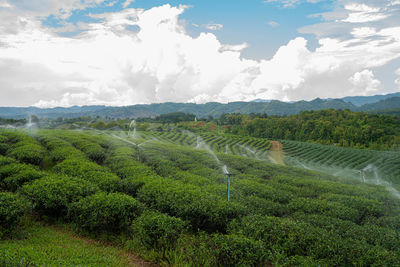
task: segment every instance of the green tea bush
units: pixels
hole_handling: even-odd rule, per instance
[[[93,143],[84,143],[86,144],[81,144],[77,146],[80,150],[81,150],[92,160],[100,164],[102,164],[104,161],[106,157],[106,154],[104,150],[100,145]]]
[[[29,198],[33,203],[35,208],[39,213],[54,216],[66,215],[67,207],[70,203],[75,202],[85,197],[96,193],[99,189],[97,186],[85,180],[79,178],[62,176],[60,177],[53,176],[55,177],[45,177],[34,181],[30,184],[25,185],[21,188],[21,192]]]
[[[229,225],[229,232],[243,235],[253,239],[263,241],[266,248],[273,253],[269,256],[269,261],[278,263],[280,264],[294,256],[308,256],[315,260],[322,261],[322,265],[335,266],[344,266],[365,264],[368,266],[374,263],[379,263],[384,264],[378,266],[392,266],[399,258],[395,250],[390,251],[382,247],[368,244],[365,240],[359,240],[346,237],[342,238],[337,233],[331,232],[304,222],[296,221],[286,218],[282,219],[273,217],[261,216],[247,216],[240,222],[235,221]]]
[[[265,261],[265,248],[262,242],[253,240],[245,237],[234,235],[227,235],[215,234],[209,242],[208,245],[210,247],[211,253],[214,259],[216,266],[262,266]]]
[[[0,167],[14,163],[17,163],[17,161],[13,158],[2,156],[0,154]]]
[[[225,233],[227,225],[232,219],[237,218],[245,214],[245,209],[242,205],[233,202],[227,203],[224,198],[220,198],[207,192],[201,188],[193,185],[185,184],[175,181],[167,179],[158,179],[143,186],[138,193],[138,199],[149,206],[169,215],[178,217],[191,222],[192,229],[196,231],[199,229],[211,232],[219,231]]]
[[[177,251],[183,257],[182,262],[186,263],[191,266],[267,266],[267,256],[268,254],[262,242],[239,235],[231,234],[227,235],[217,234],[207,234],[203,232],[200,232],[195,235],[182,235],[177,242]]]
[[[351,208],[340,203],[335,203],[324,200],[315,199],[307,198],[294,198],[288,205],[288,211],[293,213],[297,211],[303,211],[301,212],[312,214],[312,213],[324,215],[351,221],[355,222],[359,222],[361,217],[359,211],[353,208]]]
[[[0,238],[11,235],[15,231],[19,225],[23,216],[30,208],[30,203],[26,199],[19,195],[13,193],[7,192],[0,192]]]
[[[27,144],[25,145],[19,146],[8,150],[8,156],[13,157],[22,162],[36,165],[40,165],[40,164],[45,156],[45,150],[40,145],[32,144]]]
[[[5,143],[0,142],[0,155],[2,155],[6,154],[9,148],[9,145]]]
[[[4,179],[5,179],[8,177],[21,172],[30,167],[29,165],[18,163],[13,163],[9,162],[11,163],[1,166],[0,167],[0,183],[2,183]]]
[[[106,231],[117,232],[124,231],[128,229],[134,219],[140,215],[143,210],[143,205],[135,199],[122,193],[109,193],[99,192],[99,193],[86,197],[70,205],[68,212],[68,217],[77,224],[78,227],[91,232]]]
[[[36,169],[31,166],[27,165],[26,168],[23,169],[18,172],[11,175],[5,178],[2,183],[3,183],[5,189],[9,191],[15,191],[23,185],[31,181],[39,179],[45,176],[46,174]]]
[[[114,174],[109,171],[108,169],[88,160],[68,159],[56,165],[53,169],[54,172],[65,175],[82,178],[98,186],[102,190],[108,192],[116,192],[122,190],[122,186],[121,179]]]
[[[132,231],[135,239],[137,239],[140,243],[142,245],[148,249],[167,249],[175,247],[176,242],[182,233],[186,232],[188,225],[187,223],[178,218],[172,217],[165,214],[153,211],[145,212],[133,222],[132,227]]]
[[[334,202],[340,203],[348,206],[358,210],[362,219],[370,216],[377,217],[383,216],[385,208],[382,202],[375,200],[373,200],[358,196],[341,195],[337,194],[327,193],[320,196],[320,199],[325,199]]]

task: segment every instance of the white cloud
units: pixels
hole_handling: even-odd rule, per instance
[[[379,80],[375,79],[373,72],[370,70],[364,70],[360,72],[356,72],[353,76],[349,78],[349,80],[353,86],[352,90],[357,92],[361,90],[359,89],[364,90],[365,94],[370,94],[382,89],[383,88],[381,83]]]
[[[204,26],[204,27],[209,30],[217,31],[222,29],[223,27],[223,25],[221,24],[211,23]]]
[[[264,0],[264,3],[275,3],[284,7],[292,7],[302,2],[312,3],[316,3],[324,1],[325,0]]]
[[[365,4],[353,3],[349,3],[344,6],[345,11],[346,10],[351,11],[346,19],[343,20],[343,22],[356,23],[361,23],[377,21],[382,20],[388,17],[390,15],[383,12],[382,13],[380,8],[376,7],[372,7]]]
[[[146,10],[128,8],[118,12],[95,15],[102,21],[81,26],[86,30],[76,37],[60,37],[30,17],[20,17],[20,29],[14,33],[0,27],[0,87],[2,91],[0,106],[14,102],[20,105],[61,106],[98,104],[117,105],[173,101],[178,102],[194,102],[251,100],[257,98],[288,100],[311,99],[317,97],[341,97],[347,95],[366,95],[381,89],[381,84],[374,76],[372,70],[400,56],[400,27],[380,29],[372,28],[354,28],[352,39],[344,40],[322,38],[316,51],[309,51],[305,38],[297,38],[280,47],[272,59],[256,61],[244,59],[240,52],[249,45],[245,43],[238,45],[222,44],[213,33],[202,33],[197,37],[191,37],[178,19],[186,8],[165,5]],[[138,27],[138,31],[130,30],[126,27]],[[371,35],[380,37],[371,40]]]
[[[270,21],[269,23],[268,21],[268,25],[272,27],[276,27],[279,26],[279,23],[274,21]]]
[[[123,6],[122,4],[123,8],[127,8],[130,4],[134,2],[136,0],[126,0],[123,4]]]
[[[396,74],[399,76],[399,78],[395,80],[395,84],[398,86],[398,90],[400,90],[400,72],[400,68],[396,70],[395,73]]]
[[[243,44],[235,45],[231,45],[225,44],[221,46],[220,50],[221,52],[226,51],[230,51],[239,52],[249,47],[250,46],[246,43],[241,43]]]
[[[14,6],[7,2],[8,1],[3,0],[1,1],[0,2],[0,8],[13,8]]]

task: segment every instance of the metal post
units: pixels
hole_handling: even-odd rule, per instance
[[[227,200],[229,203],[230,197],[230,186],[231,174],[229,173],[227,173],[228,178],[227,183]]]

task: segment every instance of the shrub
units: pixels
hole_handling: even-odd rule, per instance
[[[30,203],[24,198],[19,195],[7,192],[0,192],[0,237],[10,235],[18,226],[22,218],[26,211],[28,211],[30,207]]]
[[[231,235],[226,235],[218,234],[208,235],[203,232],[200,232],[195,235],[183,235],[178,241],[177,247],[179,252],[183,257],[183,261],[189,263],[190,266],[270,266],[265,264],[267,254],[262,242],[258,241],[239,235],[229,234]]]
[[[121,179],[107,169],[87,160],[67,159],[60,163],[55,166],[52,170],[58,173],[70,176],[77,177],[84,179],[96,185],[102,190],[108,192],[112,192],[121,191],[122,184],[121,183]]]
[[[233,219],[239,217],[245,213],[244,207],[234,202],[227,203],[223,198],[209,193],[199,187],[193,185],[185,184],[167,179],[157,179],[144,185],[138,192],[138,199],[151,207],[169,215],[178,217],[191,222],[192,228],[196,231],[200,229],[211,232],[219,231],[225,232],[228,223]]]
[[[19,146],[9,150],[8,153],[9,156],[13,157],[22,162],[36,165],[40,165],[40,164],[45,156],[45,151],[41,146],[34,144],[28,144],[20,146]]]
[[[17,163],[18,162],[14,159],[9,157],[1,156],[0,154],[0,167],[13,163]]]
[[[86,159],[85,155],[82,152],[71,146],[62,146],[60,147],[54,148],[49,154],[50,159],[54,162],[59,163],[57,162],[61,162],[67,159]]]
[[[214,257],[215,261],[215,265],[220,266],[262,266],[265,260],[265,249],[262,242],[253,240],[245,237],[234,235],[227,235],[215,234],[208,244],[211,250],[211,253]]]
[[[172,217],[162,213],[151,211],[146,212],[134,221],[132,226],[134,237],[144,246],[149,249],[153,248],[158,249],[166,249],[174,247],[181,233],[185,232],[187,228],[187,223],[178,218]]]
[[[89,182],[82,179],[62,176],[63,177],[45,177],[34,181],[30,184],[24,185],[21,189],[23,194],[25,194],[33,203],[36,210],[43,214],[59,216],[65,214],[68,205],[73,202],[80,200],[80,199],[93,194],[99,190],[98,187]]]
[[[134,219],[142,213],[143,205],[133,198],[127,195],[120,193],[108,193],[100,192],[98,193],[84,198],[70,205],[68,212],[68,217],[73,221],[81,228],[92,232],[103,231],[120,232],[128,229]]]
[[[39,179],[45,176],[45,173],[42,172],[30,166],[26,166],[28,167],[25,169],[20,170],[19,172],[12,175],[8,177],[3,180],[4,188],[7,190],[11,191],[15,191],[24,184],[29,182],[35,180]]]
[[[12,175],[20,172],[26,169],[28,165],[17,163],[11,163],[10,161],[10,163],[6,165],[0,166],[0,181],[1,181],[8,177]]]

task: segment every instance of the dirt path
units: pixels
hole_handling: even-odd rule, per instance
[[[283,148],[283,144],[277,141],[270,141],[271,145],[272,144],[271,148],[269,152],[269,156],[278,164],[281,165],[285,165],[284,162],[285,155],[284,154]]]

